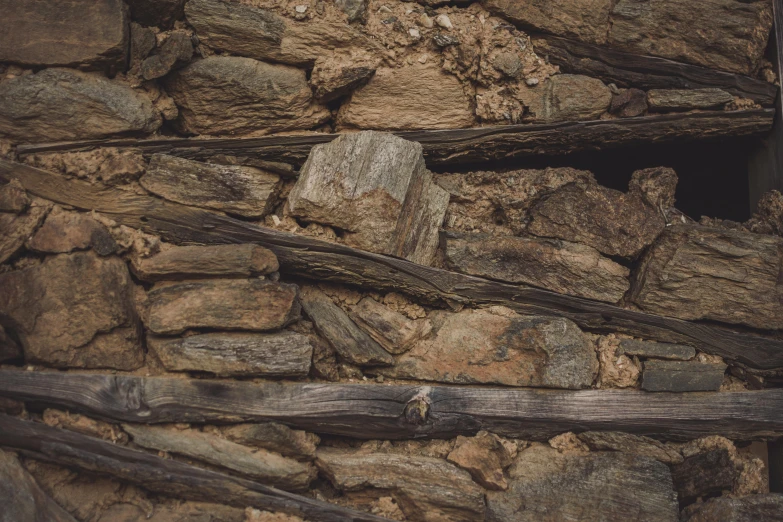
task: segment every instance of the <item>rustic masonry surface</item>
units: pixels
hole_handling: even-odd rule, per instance
[[[599,0],[579,1],[301,0],[69,0],[55,3],[0,1],[0,383],[0,522],[39,521],[77,522],[588,521],[720,522],[783,521],[783,197],[774,182],[752,196],[755,206],[742,222],[692,214],[693,167],[679,167],[666,145],[696,150],[715,139],[730,152],[758,148],[748,160],[752,194],[760,172],[781,172],[760,162],[775,151],[783,14],[779,0]],[[652,160],[617,161],[647,147],[662,147]],[[579,151],[593,151],[592,172],[576,166]]]

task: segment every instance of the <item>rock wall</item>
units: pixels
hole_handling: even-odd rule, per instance
[[[677,172],[664,166],[633,172],[626,191],[603,187],[591,172],[569,168],[430,171],[420,143],[381,131],[644,118],[662,113],[740,111],[759,105],[733,88],[682,84],[604,70],[575,51],[633,59],[739,85],[770,85],[777,80],[764,54],[772,23],[770,1],[469,2],[341,0],[335,2],[72,0],[54,8],[0,0],[6,19],[0,38],[0,412],[0,520],[285,522],[331,520],[487,521],[634,520],[783,520],[783,495],[770,493],[764,441],[783,437],[780,393],[783,310],[783,195],[771,191],[745,224],[704,217],[698,223],[676,209]],[[306,131],[341,134],[314,146],[301,168],[259,157],[214,153],[204,162],[190,154],[209,141],[192,142],[191,151],[142,148],[135,138],[297,136]],[[95,139],[125,137],[124,144],[81,143],[78,150],[25,152],[24,144]]]

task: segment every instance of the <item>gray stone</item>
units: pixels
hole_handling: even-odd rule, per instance
[[[350,309],[350,317],[379,344],[391,354],[400,354],[410,349],[415,342],[429,334],[432,327],[430,321],[426,319],[412,320],[369,297],[366,297]]]
[[[647,95],[644,91],[635,88],[625,89],[625,90],[618,94],[613,95],[610,107],[609,112],[624,118],[641,116],[648,110]]]
[[[9,212],[17,214],[21,213],[29,206],[31,201],[24,188],[18,180],[13,180],[9,183],[0,185],[0,212]]]
[[[733,462],[727,449],[721,448],[696,455],[686,459],[680,464],[673,467],[672,472],[673,482],[681,503],[689,503],[701,497],[721,494],[725,490],[732,491],[737,473]]]
[[[10,213],[0,213],[0,263],[3,263],[19,252],[26,242],[43,222],[48,213],[52,207],[51,203],[42,200],[34,199],[31,205],[27,208],[26,212],[18,214]]]
[[[389,377],[457,384],[491,384],[573,389],[590,388],[597,373],[598,363],[594,349],[576,325],[567,319],[521,316],[507,309],[491,310],[467,310],[457,313],[439,311],[430,314],[434,332],[430,337],[416,343],[411,350],[397,357],[394,367],[377,369],[376,372]]]
[[[346,14],[348,21],[351,22],[362,19],[366,13],[366,0],[335,0],[335,5]]]
[[[618,451],[652,458],[666,464],[678,464],[683,462],[683,457],[678,451],[652,438],[621,432],[610,432],[590,431],[579,434],[578,439],[587,444],[590,449],[596,451],[605,450]]]
[[[487,492],[487,522],[558,522],[566,520],[599,520],[607,522],[626,522],[632,520],[652,522],[675,522],[678,518],[678,507],[668,466],[651,458],[617,452],[604,452],[584,454],[561,454],[547,446],[536,444],[520,453],[508,471],[510,487],[506,492]]]
[[[158,52],[143,61],[141,65],[141,71],[142,75],[145,80],[152,80],[164,76],[176,68],[182,67],[189,62],[193,56],[193,48],[189,34],[183,31],[175,31],[170,34],[166,40],[161,46]]]
[[[164,84],[180,110],[178,123],[184,132],[199,134],[247,134],[312,128],[328,120],[330,113],[323,107],[312,102],[312,93],[306,79],[305,71],[288,66],[268,64],[248,58],[220,56],[213,56],[195,62],[165,77]]]
[[[0,84],[0,135],[14,142],[33,142],[96,139],[119,135],[145,135],[156,131],[161,126],[161,118],[149,98],[118,82],[108,80],[101,76],[65,69],[47,69],[37,73],[15,78]]]
[[[696,357],[696,350],[691,346],[627,339],[622,339],[617,352],[617,356],[622,354],[644,358],[649,358],[679,360],[685,361]]]
[[[684,522],[761,522],[783,522],[783,495],[776,493],[751,495],[738,498],[722,497],[710,499],[697,507],[688,518],[683,517]]]
[[[591,120],[596,119],[609,110],[612,99],[612,94],[609,88],[600,80],[583,75],[559,74],[548,79],[542,84],[532,87],[518,86],[519,98],[524,104],[531,120],[541,122],[570,121]]]
[[[720,363],[711,364],[694,361],[669,361],[649,360],[644,362],[641,386],[643,390],[657,392],[717,391],[723,382],[724,375],[727,365]]]
[[[129,38],[129,22],[126,8],[122,0],[59,0],[55,2],[12,0],[0,0],[0,11],[3,16],[0,34],[0,61],[39,67],[66,66],[116,71],[124,69]]]
[[[220,432],[228,439],[244,445],[262,448],[298,460],[310,461],[314,459],[320,439],[317,435],[299,430],[294,430],[282,424],[270,422],[255,424],[240,424],[220,428]]]
[[[651,110],[656,111],[682,111],[698,109],[710,109],[719,108],[734,100],[734,97],[729,93],[717,88],[707,88],[703,89],[654,89],[647,92],[647,101]]]

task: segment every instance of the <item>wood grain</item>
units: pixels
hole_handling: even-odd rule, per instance
[[[774,438],[783,434],[783,390],[673,394],[618,390],[559,391],[555,390],[495,388],[472,386],[434,386],[355,384],[316,384],[248,383],[231,381],[114,375],[0,370],[0,396],[58,407],[116,421],[144,423],[189,422],[224,423],[269,420],[317,433],[339,435],[362,439],[406,439],[420,437],[450,438],[459,435],[471,435],[483,429],[510,437],[544,440],[565,431],[621,431],[677,440],[719,434],[732,439]]]
[[[334,522],[380,522],[388,519],[356,511],[280,490],[251,481],[200,468],[76,433],[0,414],[0,446],[16,450],[25,457],[105,475],[109,475],[136,485],[150,491],[177,498],[200,501],[209,501],[244,508],[248,506],[271,511],[278,511],[293,514],[313,521]]]
[[[682,114],[669,114],[613,120],[496,126],[459,129],[395,132],[400,137],[421,143],[428,166],[491,162],[504,159],[536,155],[558,155],[584,150],[601,150],[644,143],[745,136],[765,133],[771,129],[775,109],[754,109],[742,111],[707,111]],[[205,160],[220,156],[229,156],[241,163],[253,164],[260,160],[302,165],[313,145],[333,141],[339,134],[310,133],[285,136],[273,136],[254,138],[220,138],[214,139],[192,138],[138,140],[134,139],[116,139],[19,145],[16,151],[21,155],[44,152],[86,150],[98,147],[140,148],[145,154],[163,153],[198,160]]]
[[[82,209],[101,212],[122,224],[156,234],[173,243],[225,244],[236,243],[257,243],[271,250],[279,259],[282,272],[319,281],[331,281],[376,289],[402,292],[423,300],[446,305],[469,304],[502,304],[525,314],[567,317],[584,329],[599,332],[621,332],[652,340],[691,345],[701,350],[753,368],[767,370],[783,367],[783,339],[748,329],[731,329],[711,323],[697,323],[630,310],[600,302],[558,294],[536,288],[502,283],[417,264],[403,260],[258,226],[218,214],[116,189],[65,179],[58,175],[17,163],[0,160],[0,180],[18,179],[28,191],[38,196]]]

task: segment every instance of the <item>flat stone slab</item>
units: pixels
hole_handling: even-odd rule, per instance
[[[722,383],[727,365],[720,363],[703,363],[696,361],[669,361],[649,360],[644,362],[641,388],[647,391],[660,392],[718,391]]]
[[[684,345],[627,339],[621,340],[617,351],[617,355],[622,355],[637,356],[643,358],[665,359],[676,360],[686,360],[693,359],[696,355],[696,350],[692,347]]]

